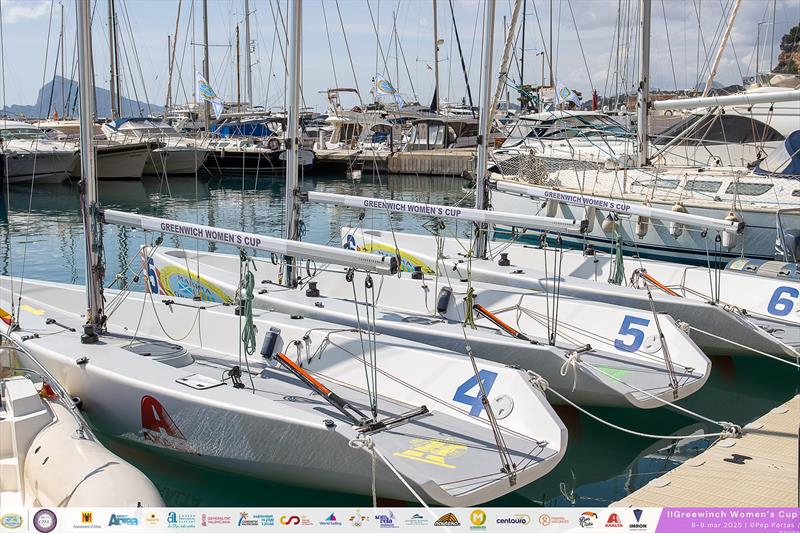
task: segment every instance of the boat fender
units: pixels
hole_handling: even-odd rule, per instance
[[[604,219],[601,226],[604,233],[609,234],[616,233],[618,224],[618,219],[610,212]]]
[[[509,253],[505,252],[500,254],[500,258],[498,262],[499,267],[500,266],[510,266],[511,264],[509,259],[508,258],[508,254]]]
[[[554,200],[550,199],[545,202],[546,212],[546,216],[552,218],[556,216],[558,207],[558,202]]]
[[[674,221],[669,223],[669,231],[672,236],[676,239],[681,236],[684,230],[684,225],[680,223]],[[674,212],[687,213],[686,209],[681,203],[677,203],[670,208]]]
[[[584,233],[592,233],[594,229],[595,222],[596,216],[596,212],[597,210],[595,206],[590,206],[585,209],[584,214],[584,218],[587,222],[586,228]]]
[[[279,338],[281,330],[273,326],[269,329],[265,335],[260,352],[263,358],[270,360],[273,359],[276,349],[277,342]]]
[[[639,215],[636,221],[636,234],[641,240],[647,235],[649,228],[649,218]]]
[[[437,300],[437,304],[436,309],[439,314],[443,314],[447,311],[452,295],[452,288],[448,287],[442,287],[438,295]]]
[[[724,230],[721,237],[722,239],[722,247],[727,250],[731,250],[738,244],[739,236],[737,233],[726,230]],[[732,212],[729,212],[724,220],[737,223],[742,221]]]

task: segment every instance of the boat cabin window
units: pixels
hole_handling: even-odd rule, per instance
[[[722,184],[721,180],[719,181],[695,180],[687,181],[685,188],[687,191],[704,192],[709,193],[713,193],[717,192]]]
[[[340,141],[348,141],[355,138],[359,138],[361,133],[362,127],[360,124],[352,123],[346,123],[341,126],[341,132]]]
[[[635,180],[632,184],[634,186],[638,186],[647,188],[666,189],[668,190],[677,189],[680,182],[676,179],[656,178],[656,180]],[[655,185],[653,182],[655,181]]]
[[[733,114],[722,114],[709,116],[693,115],[669,128],[656,137],[653,142],[657,145],[667,144],[680,134],[690,128],[695,128],[679,141],[676,145],[697,145],[705,143],[754,143],[778,141],[784,141],[784,136],[767,124],[751,118]]]
[[[793,190],[791,195],[794,197],[800,197],[800,189],[797,189]]]
[[[14,127],[10,127],[0,130],[0,137],[6,140],[34,139],[47,140],[47,137],[45,133],[37,128]]]
[[[726,189],[726,194],[736,194],[737,192],[741,195],[750,195],[755,196],[762,195],[769,191],[773,188],[773,184],[766,183],[740,182],[738,184],[735,182],[731,182]]]

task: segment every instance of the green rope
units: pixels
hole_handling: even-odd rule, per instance
[[[609,283],[617,285],[621,285],[625,279],[624,257],[622,250],[622,236],[617,236],[615,247],[615,256],[613,274],[609,279]]]
[[[239,295],[244,318],[244,324],[242,330],[241,339],[245,352],[248,356],[253,354],[256,349],[256,336],[255,327],[253,321],[253,306],[255,279],[254,275],[251,269],[251,259],[242,259],[242,284],[243,294]]]
[[[473,329],[477,329],[475,322],[473,309],[474,303],[474,290],[471,284],[472,283],[471,274],[471,270],[472,248],[467,255],[467,279],[468,287],[465,299],[465,304],[464,325],[472,328]]]

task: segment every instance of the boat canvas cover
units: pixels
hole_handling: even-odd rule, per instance
[[[783,177],[792,177],[796,179],[800,179],[800,130],[797,130],[788,136],[782,146],[773,150],[771,154],[760,163],[754,172],[760,175],[779,175]]]

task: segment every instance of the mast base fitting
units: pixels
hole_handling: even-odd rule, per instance
[[[85,324],[83,327],[83,333],[81,336],[81,344],[93,344],[95,343],[100,339],[94,328],[94,324]]]

